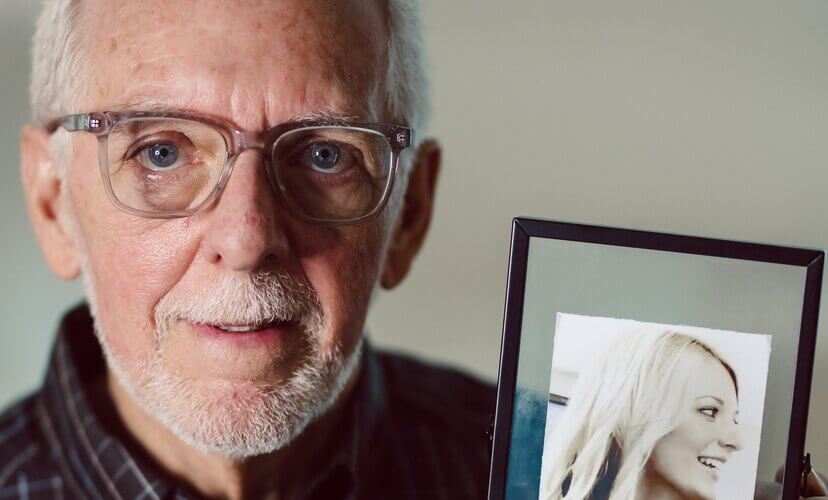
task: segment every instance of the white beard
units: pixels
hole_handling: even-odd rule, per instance
[[[127,368],[117,352],[113,350],[99,322],[93,276],[84,258],[83,279],[97,335],[109,367],[118,381],[139,405],[183,441],[200,450],[238,459],[269,453],[287,446],[312,422],[331,408],[355,373],[360,363],[362,344],[361,338],[351,354],[345,355],[338,345],[329,352],[323,352],[320,347],[325,331],[323,315],[315,291],[306,281],[275,274],[263,274],[224,278],[219,282],[199,287],[202,292],[194,294],[173,289],[158,304],[155,311],[156,332],[155,347],[151,356]],[[311,350],[295,371],[283,383],[267,385],[233,382],[211,382],[209,386],[171,372],[163,363],[164,338],[171,334],[170,327],[180,318],[202,323],[255,323],[264,320],[299,320]]]

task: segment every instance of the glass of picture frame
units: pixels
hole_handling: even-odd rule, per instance
[[[645,497],[667,487],[690,498],[749,500],[763,484],[773,484],[778,466],[786,466],[780,489],[783,499],[798,499],[806,469],[804,448],[824,257],[822,251],[522,218],[515,218],[513,225],[489,490],[489,499],[607,499],[613,493],[623,498]]]

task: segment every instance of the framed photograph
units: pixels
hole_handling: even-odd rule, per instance
[[[670,498],[751,500],[760,484],[773,482],[778,466],[785,465],[782,489],[784,499],[798,499],[804,470],[805,440],[824,256],[821,251],[519,218],[513,224],[489,491],[489,499],[596,500],[660,497],[669,492]]]

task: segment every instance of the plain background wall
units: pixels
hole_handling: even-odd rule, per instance
[[[408,280],[397,291],[381,296],[368,321],[374,342],[456,365],[494,381],[497,371],[511,217],[522,215],[689,234],[821,248],[828,247],[828,35],[828,2],[817,0],[787,2],[748,0],[577,2],[538,0],[425,0],[425,22],[433,72],[434,118],[430,131],[445,145],[444,166],[431,235]],[[0,314],[4,319],[0,342],[0,403],[9,402],[39,384],[56,321],[63,310],[80,297],[80,286],[57,282],[45,266],[28,225],[19,185],[18,129],[28,118],[29,41],[38,4],[32,0],[2,0],[0,7],[0,161]],[[828,462],[828,428],[814,429],[828,421],[828,315],[823,305],[808,444],[823,470]]]

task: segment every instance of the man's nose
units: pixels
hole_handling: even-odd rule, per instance
[[[222,265],[233,271],[250,272],[262,267],[269,258],[281,259],[289,252],[289,245],[284,226],[285,218],[289,216],[283,212],[277,201],[270,185],[260,152],[251,150],[243,153],[237,158],[231,176],[220,197],[210,211],[210,221],[205,238],[204,249],[209,262]]]
[[[732,452],[741,450],[743,446],[740,426],[734,422],[728,422],[723,425],[722,434],[720,437],[719,442],[720,446]]]

